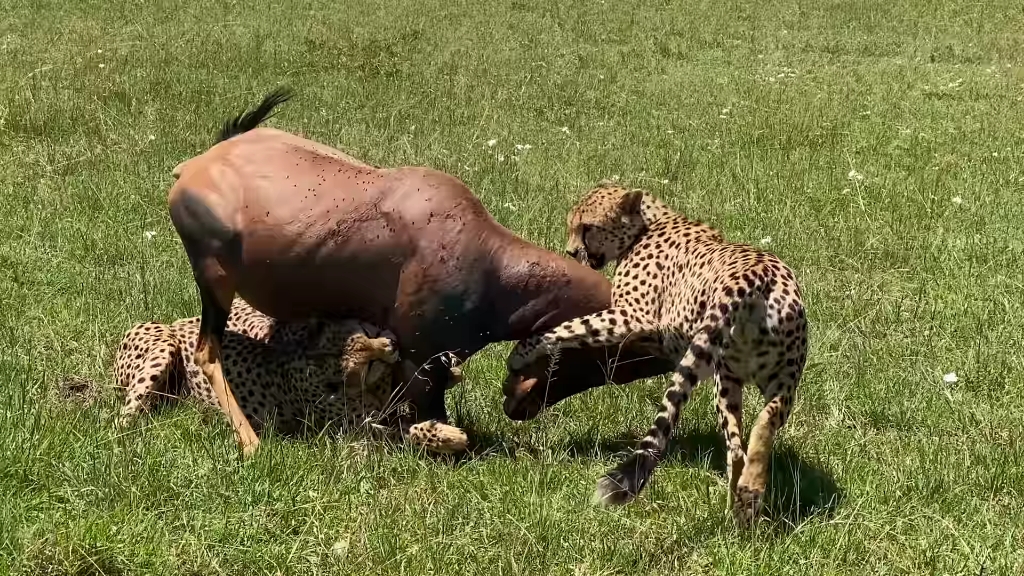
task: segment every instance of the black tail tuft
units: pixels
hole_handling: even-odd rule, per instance
[[[285,87],[280,87],[267,95],[255,109],[243,112],[234,118],[225,122],[220,131],[216,141],[221,142],[255,128],[270,117],[274,108],[288,101],[292,95],[291,91]]]
[[[650,451],[643,450],[635,452],[614,469],[608,472],[598,483],[595,499],[599,504],[622,505],[631,502],[647,484],[657,464],[657,459]]]

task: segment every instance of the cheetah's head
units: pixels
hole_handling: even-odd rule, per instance
[[[566,250],[567,255],[592,268],[599,269],[610,261],[619,259],[645,230],[646,226],[641,210],[644,194],[642,190],[630,189],[612,185],[602,184],[588,192],[584,197],[570,212],[567,219],[569,234]]]

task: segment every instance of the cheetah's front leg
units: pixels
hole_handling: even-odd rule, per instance
[[[512,351],[507,362],[507,369],[511,372],[517,372],[544,354],[550,354],[561,348],[578,348],[586,345],[595,346],[605,346],[624,343],[630,337],[654,334],[658,330],[654,326],[641,321],[622,308],[610,308],[603,311],[567,321],[546,333],[523,340]]]

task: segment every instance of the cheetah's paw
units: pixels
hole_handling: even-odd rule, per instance
[[[746,486],[740,485],[737,488],[733,498],[733,518],[738,529],[748,529],[758,520],[760,513],[762,503],[763,491]]]
[[[374,341],[375,345],[376,359],[392,364],[396,362],[401,358],[397,346],[393,340],[386,338],[379,338]]]

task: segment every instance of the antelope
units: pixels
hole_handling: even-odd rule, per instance
[[[186,252],[200,296],[202,318],[193,358],[213,387],[220,408],[226,415],[244,457],[258,449],[258,438],[239,407],[221,366],[221,345],[232,301],[237,294],[259,312],[281,321],[357,319],[394,332],[403,359],[395,377],[401,378],[414,420],[447,422],[444,393],[449,374],[441,358],[450,353],[461,362],[494,341],[520,340],[574,318],[607,308],[611,301],[611,285],[601,273],[524,240],[497,222],[460,179],[427,167],[378,168],[328,146],[280,130],[259,126],[292,94],[285,88],[269,93],[258,106],[225,122],[213,147],[175,167],[168,197],[169,215]],[[608,351],[598,347],[564,352],[558,362],[573,367],[570,373],[590,387],[605,384],[604,358]],[[613,377],[617,382],[643,372],[661,373],[662,364],[640,357],[638,368]]]

